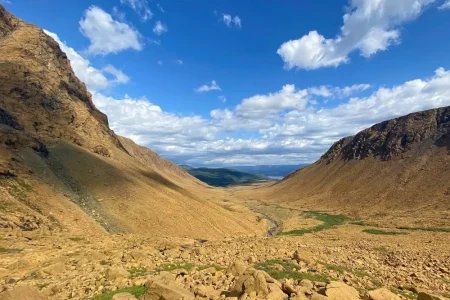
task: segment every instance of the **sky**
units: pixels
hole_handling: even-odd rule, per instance
[[[98,0],[94,1],[32,0],[0,0],[5,7],[19,17],[42,28],[57,41],[70,60],[75,73],[86,84],[96,106],[109,117],[110,126],[116,133],[128,137],[176,163],[201,166],[301,164],[314,162],[336,141],[382,121],[417,111],[450,105],[450,0],[241,0]]]

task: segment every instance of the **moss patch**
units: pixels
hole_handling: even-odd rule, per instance
[[[13,248],[6,248],[0,247],[0,253],[19,253],[23,251],[23,249]]]
[[[193,267],[194,265],[191,263],[185,262],[187,263],[171,264],[164,264],[159,267],[158,266],[158,271],[167,271],[169,272],[178,269],[185,269],[186,271],[190,271]]]
[[[407,232],[395,231],[388,231],[377,229],[365,229],[361,232],[370,233],[368,234],[383,235],[404,235],[408,234]]]
[[[256,269],[262,270],[267,272],[271,276],[276,279],[281,279],[288,278],[296,280],[309,279],[307,280],[322,282],[329,282],[334,279],[326,275],[315,272],[298,272],[297,270],[298,266],[297,266],[291,262],[287,261],[279,260],[268,260],[268,261],[255,265]],[[274,265],[280,265],[284,268],[281,270],[275,269]]]
[[[134,268],[128,269],[128,271],[130,274],[131,278],[143,276],[148,274],[149,273],[147,269],[143,267],[137,267],[139,268]]]
[[[437,232],[443,232],[450,233],[450,228],[429,227],[428,227],[397,227],[397,229],[403,230],[420,231]]]
[[[303,217],[311,219],[315,219],[324,223],[313,227],[297,229],[289,231],[281,232],[278,234],[283,235],[295,235],[299,236],[303,235],[307,233],[312,233],[322,231],[331,228],[335,226],[343,224],[350,219],[344,215],[334,215],[326,213],[315,211],[308,211],[303,213]]]

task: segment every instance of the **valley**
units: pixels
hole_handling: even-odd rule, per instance
[[[92,95],[75,74],[70,61],[57,41],[40,28],[17,18],[0,5],[0,187],[0,300],[86,299],[95,300],[260,300],[444,300],[450,297],[450,106],[420,111],[378,123],[354,135],[338,140],[315,163],[300,166],[292,172],[292,164],[275,169],[271,166],[260,167],[275,176],[282,172],[285,177],[278,181],[245,172],[225,169],[213,170],[187,170],[112,130],[107,116],[94,105]],[[210,185],[198,179],[202,176],[208,177]]]

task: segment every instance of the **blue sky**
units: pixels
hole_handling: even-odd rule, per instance
[[[419,110],[450,105],[450,16],[450,0],[379,0],[305,1],[140,0],[58,1],[44,0],[0,0],[12,12],[21,18],[37,25],[58,41],[71,60],[75,72],[87,85],[98,108],[107,114],[112,128],[119,134],[127,136],[176,162],[194,165],[212,165],[296,164],[313,162],[335,141],[380,121]]]

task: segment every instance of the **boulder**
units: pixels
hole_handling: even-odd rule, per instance
[[[242,261],[236,261],[233,263],[227,268],[226,273],[230,273],[235,276],[238,276],[242,274],[247,270],[248,266],[247,264]]]
[[[0,299],[5,300],[16,300],[20,299],[35,300],[45,300],[45,299],[39,292],[35,287],[24,285],[25,286],[20,286],[16,287],[12,290],[7,291],[2,293],[0,293]]]
[[[133,295],[129,293],[117,293],[119,294],[115,294],[111,299],[112,300],[137,300],[137,298]]]
[[[148,281],[146,285],[148,288],[144,295],[140,296],[140,300],[181,300],[179,299],[188,300],[192,300],[196,298],[192,293],[178,285],[171,274],[167,272],[162,272],[160,275]]]
[[[417,300],[447,300],[446,298],[434,295],[423,291],[419,293],[418,296]]]
[[[105,275],[106,279],[111,280],[109,281],[114,281],[118,279],[128,278],[130,274],[129,273],[125,268],[118,266],[112,266],[114,267],[109,267],[106,271]]]
[[[330,283],[326,285],[325,291],[325,295],[327,296],[329,300],[360,300],[359,292],[354,288],[342,282],[330,282]]]
[[[249,293],[255,292],[259,297],[263,297],[268,295],[269,293],[264,272],[252,269],[248,269],[237,278],[232,289],[233,294],[241,295],[244,293],[251,294]]]
[[[368,292],[367,295],[366,299],[371,300],[401,300],[401,298],[387,289],[385,288],[378,288],[380,289],[373,290]]]

